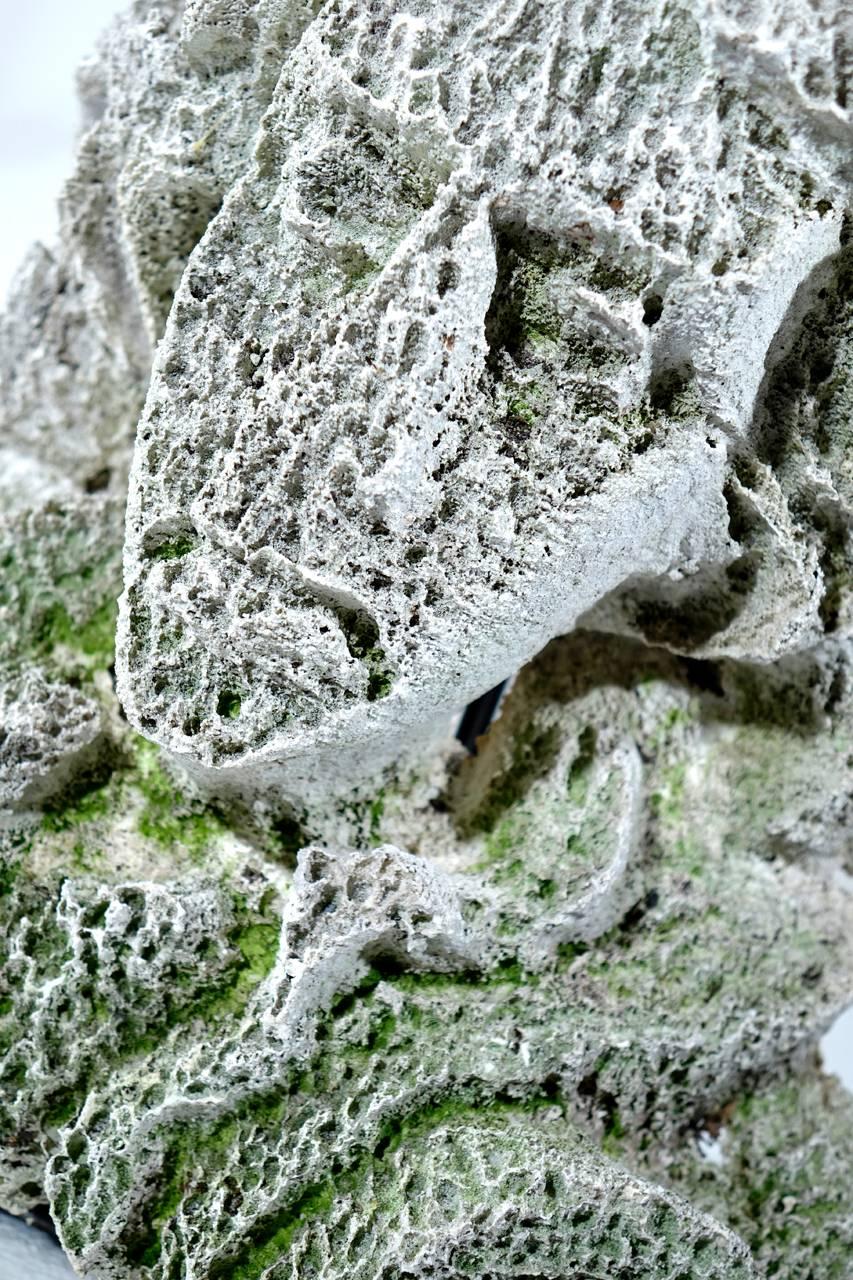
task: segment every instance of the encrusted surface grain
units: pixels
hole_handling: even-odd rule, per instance
[[[130,7],[80,77],[87,125],[63,202],[62,245],[29,259],[4,320],[0,508],[0,1204],[19,1213],[47,1200],[73,1267],[93,1280],[377,1280],[389,1277],[847,1280],[853,1227],[850,1099],[813,1059],[816,1041],[853,996],[853,703],[850,568],[851,471],[850,56],[844,5],[625,3],[172,0]],[[498,715],[471,755],[446,735],[455,706],[511,675]]]
[[[184,275],[160,350],[138,439],[131,484],[119,653],[122,697],[133,723],[166,746],[202,764],[266,768],[294,796],[364,772],[363,734],[372,736],[371,763],[399,752],[403,739],[497,681],[626,579],[736,579],[723,612],[758,553],[736,544],[727,496],[734,459],[748,442],[765,356],[779,325],[795,322],[795,292],[839,245],[849,131],[806,72],[814,60],[838,58],[831,23],[794,5],[758,12],[700,6],[515,4],[391,4],[326,7],[285,66],[244,178],[232,189]],[[793,624],[769,646],[801,643],[821,594],[816,558],[792,549]],[[777,498],[776,540],[787,546],[785,499]],[[759,482],[756,523],[768,523]]]

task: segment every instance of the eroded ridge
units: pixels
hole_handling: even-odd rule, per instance
[[[595,1254],[651,1276],[757,1274],[743,1239],[745,1186],[773,1177],[791,1211],[791,1258],[801,1258],[812,1229],[824,1231],[827,1277],[850,1243],[844,1147],[833,1146],[831,1180],[820,1197],[797,1176],[797,1132],[788,1146],[756,1129],[751,1171],[723,1170],[708,1201],[694,1134],[722,1114],[743,1133],[764,1111],[755,1082],[776,1080],[795,1090],[803,1055],[851,993],[851,901],[836,876],[850,779],[831,770],[851,710],[835,679],[842,652],[836,645],[812,655],[806,678],[798,661],[770,666],[683,658],[633,641],[584,632],[554,643],[518,680],[475,759],[447,751],[444,766],[306,814],[312,844],[288,826],[238,835],[221,816],[178,792],[155,754],[117,723],[122,763],[6,839],[3,907],[7,940],[4,1077],[12,1095],[4,1169],[7,1203],[48,1195],[65,1244],[81,1272],[118,1277],[217,1276],[375,1275],[385,1266],[490,1275],[500,1256],[512,1275],[555,1274]],[[748,1247],[790,1276],[773,1211],[766,1230],[751,1220]],[[824,813],[822,847],[802,835]]]
[[[751,13],[748,32],[731,9],[690,5],[394,4],[324,8],[286,64],[244,175],[231,190],[184,274],[162,345],[137,440],[129,508],[119,660],[121,697],[140,731],[197,764],[223,766],[249,787],[264,775],[295,798],[385,762],[452,708],[505,677],[603,596],[633,579],[732,579],[734,598],[755,557],[737,546],[735,460],[745,450],[766,354],[799,286],[840,243],[846,182],[844,93],[816,73],[824,58],[842,83],[844,56],[831,22],[794,5]],[[784,532],[785,505],[756,478],[756,523]],[[804,614],[818,589],[810,560],[789,573]]]
[[[131,8],[83,79],[92,118],[69,189],[54,293],[25,273],[8,322],[24,371],[4,388],[15,493],[0,515],[0,1205],[19,1212],[47,1202],[74,1268],[99,1280],[369,1280],[397,1277],[842,1280],[853,1249],[853,1103],[817,1062],[816,1041],[853,996],[850,504],[849,46],[840,9],[729,6],[368,3],[190,0]],[[447,732],[451,707],[510,675],[496,719],[469,755]],[[125,526],[127,440],[161,335],[136,446]]]
[[[267,0],[235,5],[177,0],[135,0],[103,36],[96,54],[82,66],[78,78],[83,130],[75,168],[61,195],[59,243],[35,246],[13,284],[0,334],[0,501],[4,510],[28,506],[27,493],[67,500],[86,492],[110,492],[124,499],[135,428],[145,397],[154,346],[161,336],[185,262],[248,160],[258,123],[271,96],[282,60],[312,15],[309,0]]]

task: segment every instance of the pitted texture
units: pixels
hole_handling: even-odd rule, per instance
[[[603,1262],[613,1275],[653,1274],[668,1278],[686,1274],[702,1280],[745,1280],[756,1275],[742,1242],[711,1219],[695,1213],[689,1205],[614,1168],[605,1185],[598,1162],[553,1108],[521,1117],[497,1106],[476,1113],[463,1109],[431,1127],[413,1125],[387,1157],[367,1169],[363,1180],[341,1197],[323,1221],[309,1221],[295,1232],[290,1260],[263,1272],[270,1277],[338,1276],[345,1260],[348,1275],[362,1280],[379,1275],[389,1266],[448,1280],[459,1275],[534,1275],[545,1280],[572,1275],[600,1275]],[[617,1238],[610,1225],[618,1217],[621,1235]]]
[[[719,1157],[711,1163],[693,1141],[673,1152],[648,1153],[636,1162],[645,1175],[660,1179],[712,1214],[725,1218],[750,1244],[763,1274],[846,1277],[853,1252],[853,1215],[850,1210],[849,1180],[853,1145],[853,1098],[832,1078],[821,1075],[814,1064],[781,1085],[763,1089],[755,1096],[737,1100],[705,1119],[700,1141],[715,1140]],[[758,1184],[754,1180],[754,1170],[763,1170]]]
[[[97,702],[67,685],[49,683],[38,669],[30,669],[17,686],[0,689],[0,807],[32,806],[51,792],[61,790],[63,781],[79,772],[85,755],[94,757],[101,735],[101,711]]]
[[[5,508],[27,507],[27,493],[66,498],[108,490],[124,498],[134,433],[145,395],[154,345],[159,339],[186,260],[250,156],[257,125],[272,92],[283,57],[312,15],[312,0],[265,0],[232,6],[174,0],[135,0],[102,39],[98,54],[84,65],[79,76],[83,131],[76,166],[60,200],[60,244],[34,247],[14,283],[0,339],[0,500]],[[222,19],[229,9],[245,10],[238,44],[227,38]]]
[[[117,598],[121,584],[120,533],[122,522],[122,505],[114,500],[92,497],[45,505],[0,521],[0,809],[36,806],[50,801],[80,774],[97,773],[107,745],[101,696],[113,654]]]
[[[371,734],[373,763],[399,751],[403,737],[503,677],[626,579],[710,580],[734,614],[760,551],[740,546],[730,509],[740,499],[727,454],[750,453],[750,424],[766,353],[797,288],[838,245],[851,134],[843,115],[845,65],[832,21],[795,6],[711,6],[391,3],[327,6],[285,66],[249,164],[187,267],[163,342],[139,433],[130,496],[119,663],[122,698],[134,724],[164,745],[206,765],[288,765],[276,779],[294,798],[365,770],[362,735]],[[765,652],[813,638],[822,578],[814,556],[799,551],[787,576],[804,618],[777,635],[743,637]],[[795,541],[783,499],[775,528],[766,529],[773,487],[751,519],[767,540]],[[826,61],[836,79],[833,90],[815,70]]]
[[[127,764],[7,846],[7,1079],[18,1093],[10,1132],[39,1136],[14,1139],[3,1175],[21,1203],[43,1179],[65,1243],[83,1275],[166,1278],[180,1265],[195,1277],[369,1276],[390,1265],[447,1275],[463,1257],[474,1275],[492,1275],[501,1252],[509,1275],[525,1276],[524,1258],[555,1277],[592,1251],[655,1276],[753,1273],[744,1246],[712,1222],[643,1181],[630,1182],[612,1159],[641,1164],[646,1144],[675,1153],[695,1125],[796,1061],[849,997],[853,967],[853,906],[827,863],[798,851],[769,863],[728,823],[745,810],[762,822],[743,764],[761,762],[756,745],[807,686],[812,713],[799,709],[797,732],[818,760],[850,723],[848,700],[832,693],[837,650],[813,656],[810,672],[688,660],[626,640],[581,633],[553,645],[517,681],[478,756],[443,776],[439,797],[404,782],[373,801],[370,829],[350,852],[328,852],[343,817],[319,809],[309,816],[327,846],[303,849],[294,881],[264,852],[236,840],[213,814],[174,793],[151,748],[135,747],[125,727]],[[764,767],[783,782],[791,755],[777,738]],[[386,830],[402,843],[420,843],[418,858],[381,841]],[[816,767],[825,794],[839,793],[837,778]],[[57,1025],[76,1050],[57,1057]],[[355,838],[363,807],[355,801],[348,817]]]
[[[849,53],[844,5],[364,0],[172,0],[131,7],[82,76],[87,128],[64,201],[62,249],[30,260],[6,323],[0,529],[0,1204],[20,1212],[47,1200],[75,1269],[93,1280],[448,1280],[612,1275],[620,1280],[843,1280],[853,1238],[851,1106],[813,1062],[815,1042],[853,996],[850,374],[851,340]],[[514,682],[472,756],[444,737],[452,706],[510,674]],[[115,696],[113,663],[128,445],[160,336],[130,480]]]

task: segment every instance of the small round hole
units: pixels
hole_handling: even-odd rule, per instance
[[[663,307],[663,300],[661,296],[657,294],[649,294],[643,301],[643,323],[650,327],[657,323],[661,316]]]

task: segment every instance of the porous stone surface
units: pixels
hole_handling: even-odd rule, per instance
[[[846,1181],[849,1175],[849,1155],[853,1141],[853,1099],[831,1078],[823,1077],[812,1063],[809,1067],[786,1082],[729,1105],[722,1112],[708,1117],[699,1141],[660,1156],[647,1156],[637,1163],[693,1199],[695,1203],[728,1220],[753,1247],[760,1266],[766,1274],[848,1275],[853,1245],[853,1224]],[[718,1157],[711,1161],[701,1156],[703,1140],[717,1143]],[[753,1175],[756,1169],[763,1170],[758,1183]]]
[[[86,755],[92,754],[101,735],[101,716],[98,704],[68,685],[50,684],[37,669],[28,672],[17,689],[3,689],[0,697],[0,805],[14,808],[44,798],[46,792],[59,791],[65,778],[78,772]]]
[[[853,997],[853,646],[849,551],[852,303],[848,23],[840,5],[624,3],[173,0],[130,7],[81,76],[87,128],[64,200],[61,246],[30,258],[4,320],[0,505],[0,1206],[20,1214],[47,1203],[74,1271],[93,1280],[290,1280],[618,1277],[622,1280],[847,1280],[853,1243],[853,1117],[850,1096],[821,1071],[814,1045]],[[452,739],[452,709],[506,677],[513,679],[474,754]]]
[[[0,808],[22,808],[48,802],[79,774],[97,770],[101,756],[108,748],[98,687],[109,683],[106,667],[111,662],[117,597],[120,590],[122,506],[117,500],[92,497],[50,503],[0,520]]]
[[[170,1276],[180,1265],[196,1276],[377,1275],[390,1265],[422,1274],[493,1274],[501,1256],[510,1274],[565,1275],[570,1259],[609,1258],[631,1275],[761,1275],[743,1242],[739,1199],[696,1212],[692,1182],[644,1165],[648,1146],[678,1155],[692,1134],[735,1101],[748,1114],[757,1079],[783,1079],[851,995],[853,903],[832,855],[791,846],[775,858],[763,846],[753,777],[763,730],[768,776],[780,778],[801,737],[814,752],[831,751],[850,719],[846,700],[831,704],[833,656],[815,655],[807,716],[798,673],[728,661],[702,663],[624,639],[580,632],[554,644],[518,678],[477,758],[433,766],[431,780],[405,775],[384,794],[310,814],[316,836],[289,870],[293,831],[241,837],[218,815],[177,791],[151,748],[115,718],[115,769],[6,835],[4,850],[4,1075],[14,1099],[5,1120],[4,1202],[19,1206],[47,1193],[70,1255],[83,1276]],[[828,1257],[838,1256],[850,1224],[848,1182],[831,1173]],[[744,1179],[774,1177],[782,1148],[773,1143]],[[748,1244],[762,1258],[776,1237],[757,1223]],[[829,796],[840,791],[827,769],[814,771]],[[786,698],[799,705],[792,728],[782,728]],[[754,829],[741,834],[732,816],[751,811]]]
[[[326,7],[286,63],[243,178],[232,188],[184,274],[155,365],[131,476],[119,653],[120,692],[129,717],[147,736],[203,765],[226,766],[250,785],[263,775],[297,799],[394,757],[433,721],[505,676],[610,592],[672,582],[671,595],[700,599],[706,626],[753,657],[774,655],[817,638],[819,604],[831,590],[828,515],[843,500],[813,438],[794,442],[812,468],[791,483],[805,489],[804,540],[780,479],[766,476],[763,453],[789,444],[772,397],[810,305],[849,317],[838,255],[851,163],[839,24],[798,4],[763,6],[440,4]],[[848,390],[828,385],[813,417],[842,416]],[[762,579],[737,623],[750,577]]]
[[[62,497],[109,490],[124,497],[131,448],[147,385],[152,357],[186,260],[251,154],[255,130],[275,85],[282,60],[312,14],[311,0],[258,0],[254,3],[186,3],[181,0],[136,0],[103,37],[98,52],[80,69],[79,80],[83,130],[76,166],[60,200],[61,240],[57,247],[36,246],[20,270],[0,332],[0,379],[4,388],[0,422],[0,496],[5,507],[28,506],[28,494]]]

